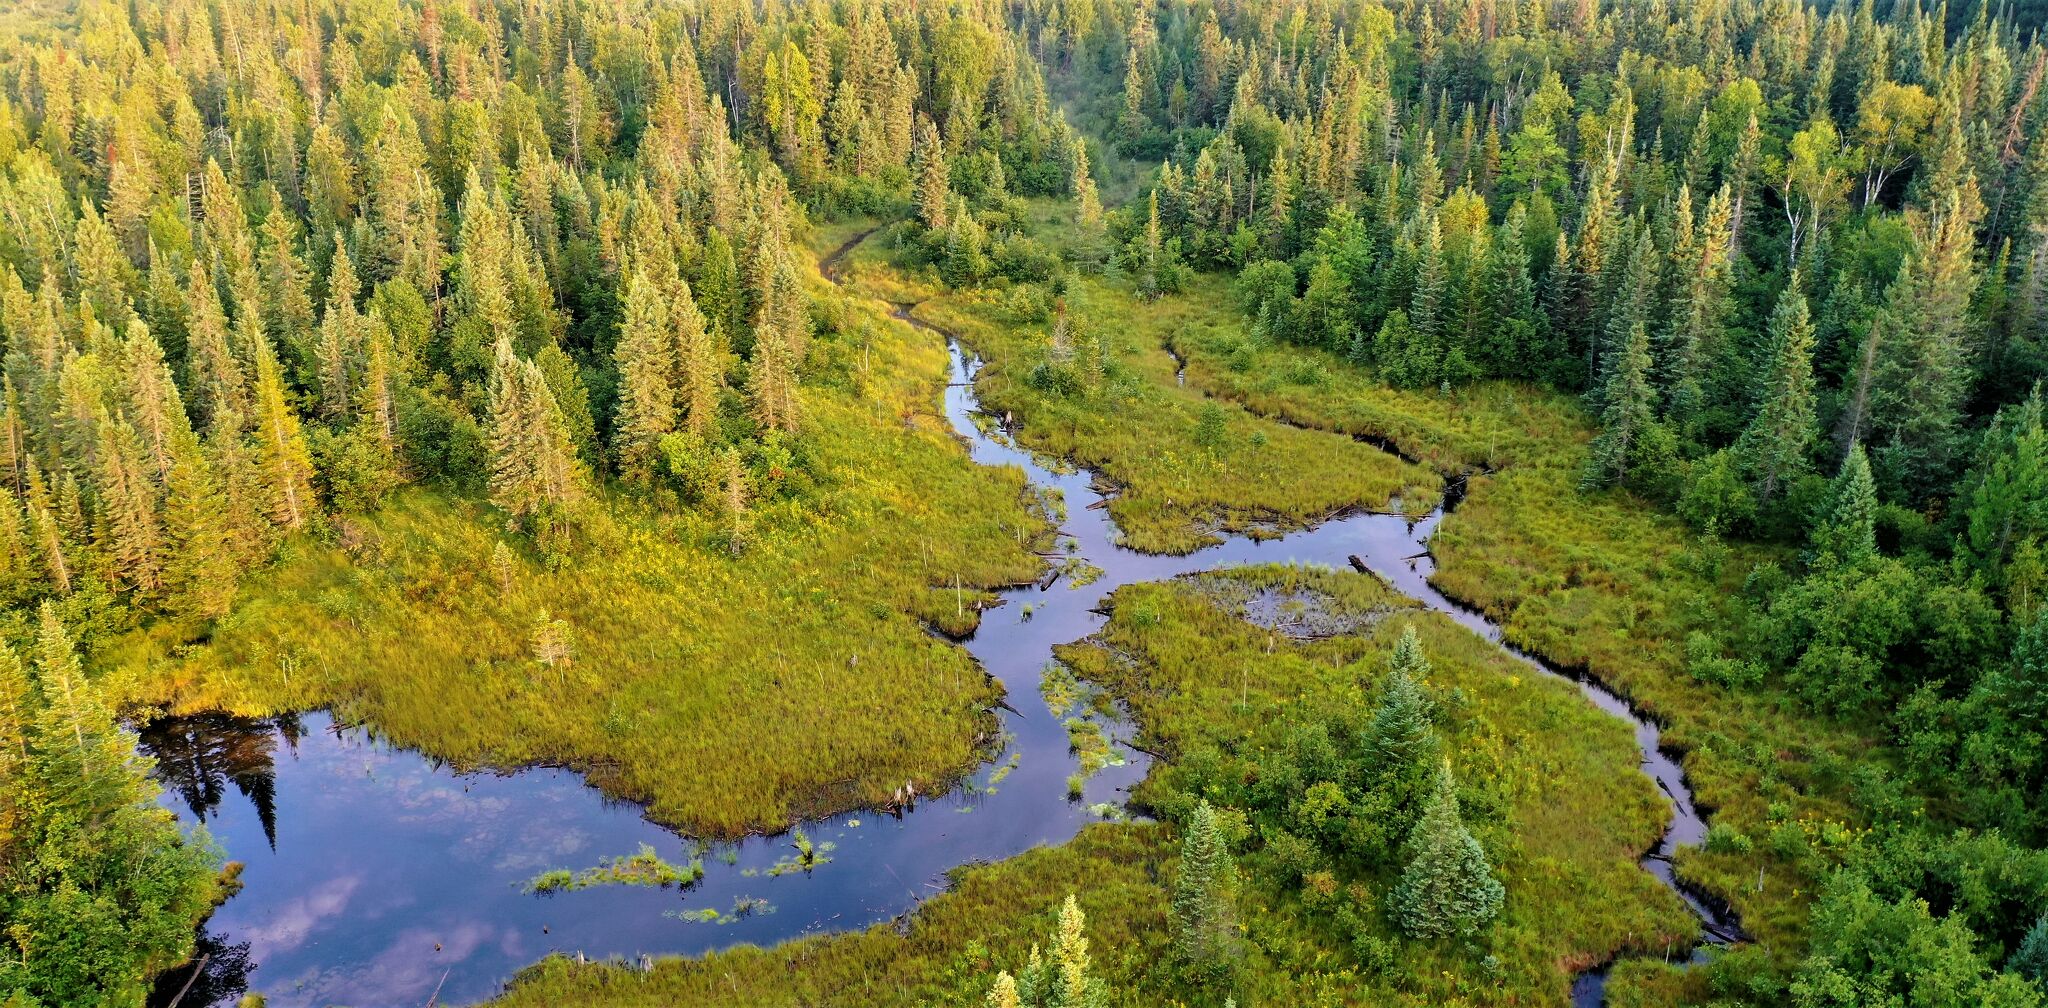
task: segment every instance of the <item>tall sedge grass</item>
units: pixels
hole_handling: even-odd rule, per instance
[[[1587,669],[1665,727],[1664,742],[1680,750],[1697,799],[1723,828],[1758,840],[1749,852],[1685,850],[1680,874],[1735,906],[1747,931],[1780,956],[1799,956],[1807,905],[1848,831],[1828,826],[1858,824],[1848,793],[1851,767],[1885,767],[1895,760],[1870,727],[1816,719],[1771,685],[1741,692],[1702,684],[1686,673],[1683,651],[1688,633],[1715,624],[1756,561],[1782,557],[1770,547],[1703,540],[1670,515],[1623,491],[1583,494],[1575,488],[1594,425],[1572,398],[1512,383],[1483,383],[1446,394],[1390,389],[1365,371],[1327,353],[1284,345],[1251,346],[1239,332],[1207,329],[1180,341],[1190,384],[1259,412],[1315,428],[1390,439],[1405,452],[1445,471],[1490,471],[1471,478],[1467,500],[1443,522],[1433,544],[1437,587],[1482,609],[1503,625],[1510,640],[1562,666]],[[1807,834],[1810,842],[1767,845],[1762,837],[1790,830]],[[1289,380],[1311,365],[1321,380],[1311,384]]]
[[[660,514],[618,497],[603,499],[584,524],[587,541],[563,569],[547,571],[516,548],[513,576],[500,585],[490,562],[504,519],[489,506],[426,487],[404,493],[353,528],[348,547],[302,539],[275,570],[256,579],[204,645],[186,647],[167,632],[121,641],[105,659],[132,668],[167,704],[253,713],[321,706],[462,767],[568,764],[614,795],[646,802],[654,819],[715,837],[782,825],[797,817],[881,801],[908,779],[929,790],[973,764],[997,722],[989,710],[999,693],[964,651],[927,633],[918,615],[955,614],[952,584],[968,592],[1033,576],[1044,525],[1020,473],[972,465],[934,409],[947,371],[944,348],[870,304],[841,303],[840,333],[816,355],[842,368],[804,387],[804,425],[821,483],[795,499],[757,502],[742,555],[730,555],[722,518],[695,510]],[[535,660],[531,637],[542,614],[567,622],[571,661],[547,666]]]

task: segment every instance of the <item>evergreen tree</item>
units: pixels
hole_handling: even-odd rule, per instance
[[[1975,337],[1969,304],[1977,283],[1970,223],[1960,208],[1961,197],[1951,189],[1937,210],[1919,220],[1912,246],[1886,294],[1881,320],[1885,339],[1879,346],[1870,417],[1879,440],[1876,452],[1889,487],[1912,494],[1930,493],[1947,477],[1959,453],[1962,412],[1972,379],[1971,354]]]
[[[277,361],[266,337],[259,332],[254,334],[255,356],[255,413],[252,419],[257,463],[262,473],[266,502],[265,512],[279,529],[296,530],[304,525],[318,503],[311,483],[313,468],[297,416],[287,403]]]
[[[1235,866],[1211,805],[1205,800],[1197,806],[1183,832],[1179,873],[1173,885],[1171,907],[1175,936],[1175,951],[1182,961],[1201,974],[1211,975],[1231,962],[1235,924],[1232,904]]]
[[[1655,421],[1652,410],[1653,390],[1648,381],[1651,364],[1645,327],[1638,322],[1631,325],[1625,342],[1620,346],[1607,375],[1603,393],[1602,429],[1592,442],[1582,486],[1588,488],[1604,486],[1627,480],[1634,464],[1640,440]]]
[[[677,369],[668,308],[654,283],[636,269],[628,281],[619,338],[614,354],[619,374],[618,405],[614,424],[613,445],[621,474],[643,480],[649,477],[661,438],[675,429],[676,407],[671,381]]]
[[[1813,530],[1810,539],[1816,562],[1852,566],[1876,555],[1875,520],[1877,501],[1876,489],[1867,457],[1860,445],[1855,445],[1834,480],[1828,503]]]
[[[1008,971],[1000,971],[997,976],[984,1003],[986,1008],[1022,1008],[1017,982]]]
[[[916,175],[916,202],[919,221],[931,232],[944,232],[949,222],[953,199],[945,150],[936,127],[929,118],[919,117],[913,159]]]
[[[1816,436],[1815,403],[1811,357],[1814,335],[1805,299],[1796,279],[1782,292],[1770,322],[1771,365],[1757,397],[1758,409],[1738,443],[1756,485],[1758,502],[1773,501],[1784,484],[1805,471],[1810,450]]]
[[[2027,934],[2006,965],[2006,971],[2016,974],[2044,987],[2048,987],[2048,913],[2043,913]]]
[[[1460,816],[1454,781],[1447,760],[1439,765],[1435,786],[1422,817],[1411,834],[1407,846],[1411,858],[1390,898],[1393,916],[1405,933],[1421,938],[1471,934],[1492,921],[1501,911],[1505,895],[1504,887],[1494,876],[1483,849],[1465,826]]]
[[[35,648],[37,680],[44,701],[34,729],[34,745],[44,798],[89,824],[99,822],[122,807],[148,800],[153,789],[137,764],[132,742],[119,727],[113,713],[86,678],[71,638],[51,602],[45,600],[40,609]]]

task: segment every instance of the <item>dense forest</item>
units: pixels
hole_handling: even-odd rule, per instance
[[[1629,1004],[2048,1005],[2048,170],[2048,54],[2033,5],[1777,0],[914,0],[692,0],[677,4],[424,0],[19,2],[0,12],[0,864],[0,1004],[131,1005],[193,953],[194,925],[238,884],[212,840],[164,812],[130,717],[182,701],[192,654],[255,667],[265,621],[301,627],[293,571],[403,549],[400,530],[437,515],[488,557],[462,591],[532,600],[615,554],[686,539],[693,578],[729,607],[762,676],[846,659],[770,652],[753,610],[816,575],[788,558],[821,542],[890,540],[904,497],[987,496],[932,439],[900,488],[876,474],[944,377],[876,377],[880,317],[815,269],[822,234],[885,248],[863,277],[983,315],[949,323],[993,363],[983,395],[1039,443],[1106,471],[1159,452],[1209,465],[1126,471],[1114,515],[1135,545],[1179,554],[1261,522],[1299,527],[1346,508],[1409,504],[1532,472],[1527,509],[1625,513],[1675,544],[1671,566],[1614,573],[1635,524],[1617,523],[1538,577],[1532,595],[1595,583],[1618,607],[1515,636],[1527,651],[1601,676],[1613,633],[1639,632],[1673,661],[1616,687],[1641,702],[1698,696],[1686,770],[1731,799],[1681,877],[1742,916],[1752,937],[1686,970],[1636,962]],[[1634,932],[1575,964],[1520,923],[1515,790],[1464,761],[1513,732],[1479,709],[1475,645],[1409,623],[1302,658],[1243,648],[1188,595],[1122,588],[1101,639],[1059,657],[1172,743],[1139,797],[1158,822],[1043,856],[1140,862],[1157,898],[1087,912],[1090,872],[1056,864],[1021,891],[1049,955],[1003,956],[988,917],[955,921],[902,1002],[1042,1006],[1281,1003],[1281,977],[1315,975],[1329,1004],[1389,991],[1418,1003],[1552,1003],[1580,968],[1661,947]],[[604,697],[605,644],[638,624],[526,606],[503,617],[522,699],[494,698],[507,660],[448,652],[431,700],[359,668],[316,686],[237,672],[204,681],[204,699],[267,709],[340,705],[365,692],[411,744],[469,763],[603,765],[663,823],[731,836],[825,808],[833,767],[759,786],[718,778],[679,798],[672,726]],[[859,555],[841,567],[886,581],[890,605],[953,633],[973,630],[960,597],[1015,581],[1044,515],[1008,504],[961,521],[949,567]],[[933,707],[870,715],[940,778],[979,752],[964,727],[990,703],[952,651]],[[1238,678],[1232,714],[1161,698],[1213,687],[1181,664],[1228,652],[1279,693],[1329,695],[1265,719]],[[511,996],[645,1003],[624,971],[551,960]],[[1309,499],[1326,478],[1301,427],[1376,455],[1373,493]],[[495,715],[560,705],[567,728],[511,755],[482,742]],[[1161,420],[1140,357],[1168,345],[1203,404]],[[1537,604],[1471,580],[1446,549],[1442,580],[1497,618],[1537,620]],[[857,806],[880,803],[904,773],[851,738],[844,739]],[[922,634],[869,666],[911,692],[938,681]],[[1136,507],[1146,496],[1216,502],[1193,533]],[[798,1004],[762,960],[736,1001]],[[1449,519],[1512,541],[1498,495]],[[826,943],[818,983],[863,953]],[[475,724],[432,728],[442,703]]]

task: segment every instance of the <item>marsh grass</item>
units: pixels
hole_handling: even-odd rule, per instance
[[[642,844],[636,853],[604,860],[600,865],[574,872],[566,869],[554,869],[537,876],[526,884],[527,892],[539,894],[550,894],[607,885],[628,885],[665,888],[690,886],[701,880],[704,870],[701,861],[695,859],[684,865],[677,865],[662,859],[650,845]]]
[[[1895,759],[1872,730],[1813,717],[1772,686],[1738,692],[1701,683],[1684,668],[1686,635],[1718,624],[1754,563],[1781,556],[1773,547],[1703,539],[1667,513],[1623,491],[1583,495],[1576,488],[1593,425],[1573,399],[1534,386],[1487,382],[1446,393],[1393,390],[1334,354],[1249,340],[1239,330],[1187,330],[1175,346],[1188,359],[1188,384],[1290,423],[1390,441],[1403,452],[1445,472],[1472,472],[1468,495],[1434,537],[1435,586],[1501,622],[1510,641],[1563,667],[1587,670],[1664,727],[1664,743],[1679,750],[1697,800],[1720,824],[1753,838],[1799,832],[1798,842],[1680,853],[1681,874],[1737,908],[1746,930],[1782,958],[1800,955],[1808,901],[1841,847],[1842,824],[1859,824],[1849,782],[1855,765],[1886,769]]]
[[[329,706],[343,723],[369,722],[388,738],[464,768],[567,764],[613,795],[646,803],[652,819],[721,839],[799,819],[881,802],[906,779],[936,793],[985,755],[1000,691],[961,649],[926,634],[924,622],[964,634],[985,588],[1036,577],[1045,526],[1021,473],[973,465],[934,408],[948,369],[944,347],[867,301],[825,298],[820,309],[843,313],[812,355],[819,374],[804,386],[804,435],[817,459],[817,484],[798,494],[756,502],[746,550],[732,555],[721,518],[692,508],[665,514],[606,495],[583,521],[583,542],[569,564],[550,571],[501,531],[503,516],[489,506],[433,488],[414,488],[330,540],[297,539],[276,569],[251,579],[235,611],[195,645],[169,626],[112,643],[100,658],[157,687],[150,700],[179,709],[219,708],[251,714]],[[535,660],[532,632],[542,611],[562,624],[574,657],[547,664]],[[502,584],[489,559],[501,540],[514,546],[512,568]]]
[[[1380,678],[1402,625],[1415,624],[1436,670],[1429,685],[1445,712],[1439,721],[1460,774],[1494,812],[1471,818],[1509,888],[1507,911],[1476,951],[1458,942],[1402,944],[1398,977],[1363,976],[1327,911],[1257,870],[1237,899],[1248,942],[1235,993],[1238,1004],[1564,1004],[1570,971],[1625,949],[1653,951],[1690,940],[1695,923],[1675,898],[1633,862],[1662,831],[1663,805],[1637,765],[1628,727],[1586,705],[1570,685],[1533,675],[1491,645],[1443,618],[1423,612],[1362,576],[1296,568],[1250,568],[1227,574],[1234,585],[1312,593],[1359,622],[1359,635],[1292,641],[1249,622],[1204,578],[1126,587],[1114,594],[1110,619],[1098,636],[1060,649],[1081,680],[1128,705],[1144,737],[1171,757],[1202,744],[1237,744],[1263,725],[1322,704],[1358,704]],[[1175,845],[1167,827],[1151,823],[1092,825],[1069,844],[955,872],[952,886],[894,926],[658,963],[651,974],[551,959],[527,971],[497,1005],[789,1005],[856,1003],[881,1006],[977,1003],[996,969],[1019,966],[1031,943],[1043,943],[1063,895],[1076,892],[1087,915],[1094,964],[1126,1005],[1221,1004],[1223,990],[1191,998],[1172,976],[1167,905]],[[1170,805],[1177,772],[1170,761],[1156,763],[1138,797]]]
[[[1422,514],[1434,504],[1442,484],[1436,473],[1344,438],[1293,428],[1228,404],[1219,411],[1198,390],[1176,387],[1173,361],[1164,348],[1170,336],[1187,328],[1231,325],[1230,307],[1203,292],[1144,302],[1122,280],[1073,276],[1065,298],[1073,320],[1105,347],[1106,373],[1098,388],[1064,394],[1035,386],[1028,376],[1051,353],[1048,323],[1020,323],[1007,314],[1005,290],[944,291],[931,277],[893,265],[888,228],[847,256],[844,281],[861,293],[899,303],[917,302],[914,317],[953,332],[986,362],[975,383],[983,411],[1010,418],[1022,443],[1037,451],[1087,467],[1117,488],[1108,508],[1127,544],[1149,552],[1184,553],[1219,542],[1224,532],[1271,536],[1351,508],[1381,509],[1397,498],[1411,513]],[[1206,418],[1216,437],[1197,440]]]

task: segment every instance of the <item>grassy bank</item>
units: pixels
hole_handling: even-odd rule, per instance
[[[1034,370],[1052,355],[1049,319],[1016,317],[1017,296],[987,289],[946,293],[925,278],[889,267],[885,239],[879,238],[850,255],[845,278],[854,290],[899,303],[917,302],[913,316],[953,333],[989,362],[976,383],[983,410],[1011,417],[1021,440],[1035,450],[1083,465],[1120,489],[1108,507],[1127,543],[1143,551],[1185,553],[1220,541],[1221,532],[1261,535],[1308,524],[1346,508],[1381,509],[1393,502],[1417,515],[1433,507],[1442,486],[1437,473],[1352,441],[1275,422],[1234,404],[1216,402],[1175,382],[1176,363],[1164,348],[1175,333],[1234,324],[1228,304],[1206,289],[1149,302],[1139,299],[1123,279],[1072,277],[1064,296],[1078,356],[1099,345],[1105,371],[1097,387],[1057,391],[1032,380]]]
[[[1400,942],[1398,968],[1385,975],[1362,974],[1330,914],[1251,853],[1237,901],[1246,947],[1233,990],[1190,993],[1172,976],[1165,909],[1175,847],[1161,825],[1096,825],[1068,845],[961,872],[953,890],[930,900],[897,927],[659,964],[651,974],[554,960],[533,969],[499,1004],[962,1004],[977,1001],[997,968],[1016,968],[1030,942],[1045,942],[1058,901],[1076,891],[1088,913],[1096,966],[1125,1004],[1218,1003],[1230,992],[1240,1004],[1565,1004],[1570,972],[1621,951],[1684,947],[1694,934],[1691,916],[1633,860],[1663,829],[1663,805],[1636,765],[1627,727],[1587,706],[1570,685],[1532,675],[1483,640],[1356,575],[1275,567],[1123,588],[1113,596],[1110,623],[1097,637],[1063,648],[1061,657],[1087,681],[1128,705],[1145,745],[1167,754],[1139,795],[1164,805],[1181,801],[1178,758],[1200,747],[1250,747],[1271,743],[1270,730],[1322,710],[1360,704],[1379,682],[1402,626],[1415,625],[1436,671],[1427,685],[1441,707],[1438,725],[1470,800],[1470,819],[1509,890],[1505,915],[1473,941]],[[1319,600],[1349,631],[1326,639],[1296,640],[1249,621],[1235,598],[1276,587]],[[1389,878],[1348,879],[1370,891],[1384,891]],[[1392,930],[1375,919],[1375,933],[1396,942]]]
[[[1593,424],[1570,398],[1530,386],[1487,382],[1445,394],[1395,390],[1333,355],[1296,347],[1250,343],[1238,329],[1188,330],[1175,345],[1188,360],[1188,383],[1263,414],[1320,429],[1389,439],[1405,453],[1446,471],[1474,471],[1466,501],[1444,521],[1433,543],[1439,588],[1488,612],[1514,642],[1562,666],[1587,669],[1665,727],[1666,744],[1685,751],[1684,765],[1701,805],[1711,809],[1726,841],[1681,855],[1681,873],[1736,906],[1749,933],[1782,957],[1797,955],[1815,882],[1857,822],[1847,781],[1855,764],[1883,767],[1890,757],[1874,738],[1849,726],[1818,720],[1772,689],[1737,692],[1701,684],[1685,670],[1684,645],[1688,633],[1714,624],[1754,563],[1773,554],[1760,547],[1701,539],[1675,518],[1623,492],[1583,494],[1576,489]]]
[[[740,555],[730,552],[727,520],[702,508],[664,514],[615,500],[599,502],[570,564],[548,571],[499,530],[502,515],[482,504],[425,488],[401,495],[376,515],[294,543],[276,570],[256,578],[205,644],[184,647],[168,632],[123,641],[101,660],[132,667],[168,706],[259,713],[321,706],[462,767],[558,763],[580,768],[609,793],[646,802],[654,819],[718,837],[880,800],[907,779],[931,786],[973,764],[996,721],[987,711],[999,694],[963,650],[932,638],[922,624],[972,612],[977,588],[1031,577],[1039,562],[1027,552],[1044,527],[1019,473],[971,465],[934,409],[947,369],[943,348],[869,304],[838,301],[837,332],[813,352],[817,373],[802,390],[811,483],[752,505]],[[568,647],[568,660],[543,664],[534,640],[545,619]],[[501,542],[510,562],[493,564]]]

